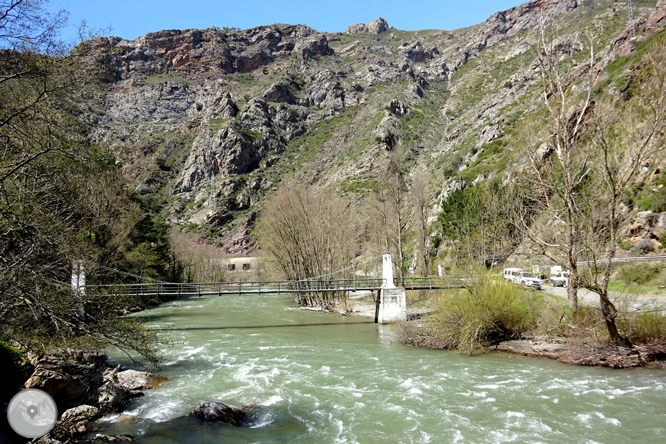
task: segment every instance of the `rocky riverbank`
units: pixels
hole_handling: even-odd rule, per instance
[[[125,369],[120,366],[112,366],[103,352],[98,350],[67,350],[58,355],[39,355],[27,353],[24,365],[32,374],[24,385],[26,389],[40,389],[52,396],[61,415],[52,431],[35,442],[45,444],[53,444],[83,442],[131,441],[132,437],[126,436],[95,434],[90,427],[91,422],[106,414],[122,412],[131,399],[143,395],[143,390],[155,388],[164,378],[147,372]],[[20,442],[9,438],[6,442]]]
[[[574,343],[555,338],[549,341],[529,340],[516,340],[500,342],[493,350],[534,357],[540,357],[557,360],[564,363],[572,365],[599,366],[614,368],[630,368],[641,367],[659,369],[666,369],[666,344],[644,345],[631,348],[608,345],[585,343]]]

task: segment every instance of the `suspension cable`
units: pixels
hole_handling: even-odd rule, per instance
[[[108,271],[126,276],[146,281],[154,282],[155,283],[170,284],[171,282],[164,281],[151,278],[137,275],[115,269],[99,264],[85,260],[86,263]]]
[[[360,262],[346,268],[342,269],[323,275],[315,277],[304,279],[299,280],[298,282],[304,282],[309,281],[320,280],[327,277],[338,274],[345,271],[357,268],[359,266],[369,262],[377,259],[382,258],[383,255],[380,255],[373,257]]]

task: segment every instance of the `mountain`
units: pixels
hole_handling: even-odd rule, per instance
[[[425,164],[433,177],[431,211],[435,215],[443,199],[466,183],[501,180],[515,161],[506,150],[521,119],[539,107],[540,77],[535,60],[543,22],[563,60],[585,58],[588,35],[598,53],[596,68],[602,70],[619,57],[626,57],[649,35],[662,28],[666,19],[666,1],[633,1],[637,38],[630,35],[626,2],[603,0],[534,0],[494,15],[481,24],[457,30],[400,31],[380,18],[369,24],[353,24],[343,33],[322,33],[302,25],[272,25],[249,29],[169,30],[148,34],[130,42],[113,36],[96,40],[90,61],[104,86],[102,94],[89,104],[89,120],[95,124],[94,140],[110,145],[137,186],[137,192],[171,223],[185,226],[232,254],[244,253],[254,246],[248,235],[265,198],[275,191],[283,180],[294,177],[306,182],[334,185],[343,193],[361,198],[385,168],[392,151],[402,152],[406,172]]]

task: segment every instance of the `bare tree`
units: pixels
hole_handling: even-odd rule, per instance
[[[582,241],[582,251],[590,263],[581,274],[582,286],[599,294],[602,314],[612,339],[626,345],[630,343],[618,333],[615,321],[618,312],[611,300],[608,288],[614,267],[612,261],[618,249],[618,233],[621,220],[620,207],[622,197],[634,183],[642,167],[659,157],[663,159],[664,151],[664,133],[666,129],[666,55],[663,50],[663,41],[656,41],[648,49],[634,81],[639,84],[635,95],[626,103],[620,98],[608,94],[595,105],[592,121],[591,151],[594,158],[594,180],[588,195],[588,221]]]
[[[538,60],[542,81],[542,99],[547,112],[547,124],[535,123],[526,127],[525,139],[521,142],[527,148],[522,152],[527,160],[523,190],[530,190],[525,196],[526,202],[517,218],[517,226],[543,253],[557,263],[566,267],[570,273],[569,284],[567,288],[570,307],[577,315],[579,276],[578,263],[580,254],[583,217],[579,209],[580,189],[588,178],[592,167],[589,150],[585,139],[589,130],[587,117],[592,104],[592,88],[595,82],[594,73],[594,51],[590,49],[589,62],[577,71],[561,71],[557,46],[554,40],[548,40],[543,29]],[[581,87],[575,83],[581,79],[581,71],[586,74]],[[532,219],[535,214],[540,214],[540,220]]]
[[[48,0],[0,0],[0,47],[23,51],[37,52],[51,54],[56,50],[60,53],[62,46],[56,38],[60,30],[66,23],[68,14],[62,10],[54,14],[49,14],[44,7]]]
[[[663,43],[658,41],[647,53],[643,66],[644,78],[635,80],[640,86],[635,97],[627,101],[607,91],[594,102],[592,93],[595,83],[594,52],[590,51],[590,63],[564,74],[555,69],[557,61],[553,47],[545,45],[540,61],[544,90],[544,101],[549,119],[547,126],[534,125],[528,135],[527,150],[523,151],[528,159],[524,185],[530,191],[518,224],[528,238],[546,255],[570,270],[568,297],[573,312],[578,313],[577,288],[584,287],[599,294],[601,312],[611,340],[617,344],[632,345],[618,331],[616,323],[617,311],[609,296],[608,286],[613,269],[612,261],[617,251],[617,237],[620,221],[619,211],[622,197],[633,184],[641,167],[663,149],[662,143],[666,117],[666,104],[664,89],[666,82]],[[581,260],[590,261],[589,267],[578,266]],[[588,72],[581,83],[581,72]]]
[[[428,212],[430,195],[429,194],[429,175],[425,167],[422,165],[414,169],[412,185],[410,191],[410,197],[412,208],[411,220],[414,231],[415,243],[415,254],[416,272],[421,276],[427,276],[429,268],[428,235]]]
[[[378,180],[378,188],[376,192],[369,195],[366,201],[365,210],[367,217],[367,226],[368,248],[373,255],[390,253],[399,279],[405,278],[407,271],[406,241],[410,216],[409,193],[401,170],[402,158],[398,153],[393,152],[389,159],[386,169]]]
[[[225,280],[226,264],[225,260],[227,255],[218,247],[197,241],[184,233],[178,227],[172,227],[168,233],[168,240],[172,263],[172,267],[181,270],[182,278],[185,282],[221,282]]]
[[[284,278],[291,280],[302,280],[307,288],[307,281],[312,279],[327,280],[329,274],[349,267],[352,263],[358,249],[358,225],[356,213],[348,202],[344,201],[330,190],[296,183],[290,183],[281,188],[265,206],[258,222],[256,231],[261,247],[272,254],[277,268]],[[299,295],[299,302],[308,305],[317,305],[326,306],[332,302],[328,296],[317,294]]]

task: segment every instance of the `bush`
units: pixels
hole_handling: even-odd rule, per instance
[[[622,328],[627,330],[625,334],[634,344],[656,342],[666,338],[666,317],[659,313],[650,312],[632,315],[621,324]]]
[[[468,288],[453,295],[442,296],[438,301],[436,309],[432,315],[424,320],[421,328],[404,325],[400,334],[402,341],[408,344],[446,349],[454,349],[468,353],[494,345],[503,340],[519,337],[523,333],[536,327],[540,311],[543,304],[543,297],[535,293],[526,291],[508,282],[494,280],[488,275],[472,278]]]
[[[645,255],[655,250],[654,246],[649,239],[642,239],[631,248],[630,252],[635,255]]]
[[[649,282],[659,274],[661,269],[660,264],[633,263],[624,265],[618,270],[618,280],[628,284],[636,284],[643,285]]]

